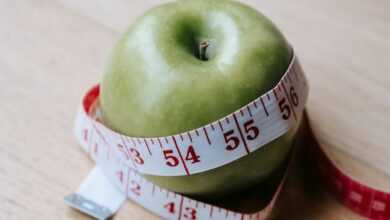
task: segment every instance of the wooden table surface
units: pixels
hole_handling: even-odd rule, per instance
[[[164,2],[155,0],[82,0],[0,0],[0,190],[0,219],[90,219],[64,205],[63,196],[73,191],[93,166],[76,142],[72,134],[73,120],[81,97],[87,88],[98,81],[104,68],[109,52],[120,35],[136,17],[152,6]],[[311,0],[289,1],[277,0],[269,1],[245,0],[250,4],[270,17],[283,31],[296,50],[310,81],[311,91],[308,106],[308,113],[314,134],[334,160],[349,173],[369,184],[390,191],[390,12],[390,1],[386,0]],[[296,166],[278,204],[274,219],[362,219],[334,200],[305,170],[305,163]],[[129,201],[121,209],[115,219],[159,219]]]

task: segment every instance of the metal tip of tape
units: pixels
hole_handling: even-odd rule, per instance
[[[101,220],[105,220],[112,216],[115,213],[112,213],[109,209],[94,202],[85,198],[77,193],[73,193],[65,197],[64,200],[66,204],[78,210],[95,218]]]

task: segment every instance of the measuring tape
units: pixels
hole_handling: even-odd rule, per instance
[[[183,176],[203,172],[228,164],[253,152],[284,134],[297,123],[303,112],[308,95],[308,88],[307,81],[296,57],[294,56],[285,74],[274,88],[237,111],[219,120],[197,129],[179,134],[164,137],[148,138],[129,137],[118,133],[105,126],[101,121],[98,102],[99,92],[99,86],[93,87],[85,96],[76,119],[75,134],[80,143],[97,165],[82,184],[77,192],[64,198],[67,204],[98,219],[106,219],[113,215],[124,201],[128,198],[165,219],[193,220],[222,219],[265,219],[269,217],[283,184],[282,180],[268,205],[261,211],[250,214],[236,212],[192,199],[183,195],[164,189],[144,179],[140,174],[145,174],[163,176]],[[390,214],[390,195],[384,204],[386,212],[388,203]],[[375,203],[375,210],[382,208],[381,203]],[[329,160],[324,164],[334,165]],[[341,181],[338,185],[342,185],[346,181]],[[325,167],[325,170],[336,170]],[[386,219],[385,213],[385,217],[376,219]]]

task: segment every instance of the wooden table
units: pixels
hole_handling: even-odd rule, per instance
[[[72,134],[73,121],[80,98],[87,88],[98,81],[104,68],[110,50],[120,35],[133,20],[147,9],[161,2],[156,0],[94,0],[0,0],[0,9],[0,124],[0,219],[89,219],[64,205],[63,196],[73,191],[87,174],[93,165],[77,144]],[[369,184],[390,191],[390,39],[390,0],[341,0],[315,1],[311,0],[289,1],[278,0],[268,1],[245,0],[271,18],[283,31],[298,53],[311,84],[311,91],[308,107],[308,114],[316,137],[333,159],[349,173]],[[314,181],[299,164],[288,182],[278,206],[274,219],[361,219],[337,202]],[[115,219],[159,219],[129,201],[122,208]]]

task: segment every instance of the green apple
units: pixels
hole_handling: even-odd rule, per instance
[[[101,104],[103,120],[106,125],[119,132],[130,136],[145,137],[155,137],[175,134],[200,127],[223,117],[252,101],[274,86],[285,72],[292,58],[292,51],[284,37],[270,20],[252,8],[232,0],[181,0],[162,5],[150,10],[136,21],[124,35],[115,48],[101,84]],[[220,195],[245,188],[261,182],[283,163],[291,147],[296,128],[287,134],[250,155],[224,166],[205,172],[189,176],[168,177],[156,176],[144,176],[149,180],[174,191],[196,196],[205,197]]]

